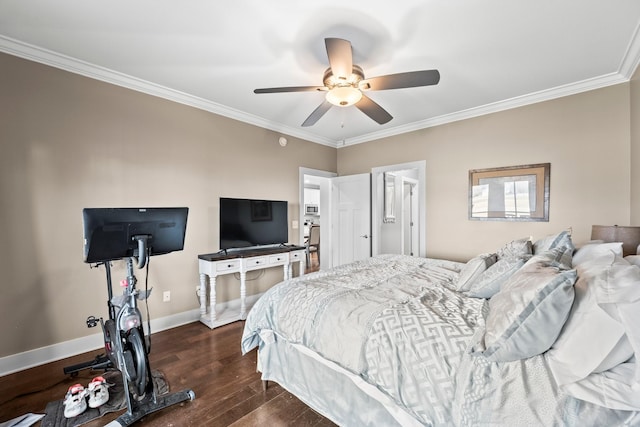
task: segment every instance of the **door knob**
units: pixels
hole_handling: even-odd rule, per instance
[[[359,236],[365,238],[366,240],[369,236],[365,234],[366,235]]]

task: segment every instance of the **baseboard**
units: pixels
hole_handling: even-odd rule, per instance
[[[98,333],[36,349],[0,358],[0,377],[30,368],[62,359],[102,348],[104,344],[101,328],[97,327]],[[152,334],[158,332],[200,320],[200,309],[195,309],[155,319],[150,320]],[[221,310],[228,307],[240,308],[240,300],[236,299],[228,302],[216,304],[217,309]],[[263,293],[246,297],[247,304],[252,305]],[[145,331],[148,332],[145,321]]]

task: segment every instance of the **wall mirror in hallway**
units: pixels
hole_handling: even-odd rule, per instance
[[[426,257],[425,190],[426,161],[419,161],[372,168],[372,255],[390,253]]]

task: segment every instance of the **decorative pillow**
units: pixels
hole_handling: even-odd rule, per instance
[[[572,244],[567,246],[558,246],[552,249],[543,252],[533,256],[532,259],[536,258],[542,260],[542,261],[547,260],[550,266],[557,267],[564,270],[568,270],[572,269],[572,258],[574,250]]]
[[[514,258],[527,257],[532,254],[532,246],[531,242],[529,238],[521,238],[523,239],[514,240],[506,244],[500,248],[497,252],[498,260],[505,258]]]
[[[575,247],[571,239],[571,236],[568,231],[565,230],[555,235],[551,235],[541,239],[537,240],[533,245],[533,254],[539,254],[546,251],[559,247],[566,247],[575,250]]]
[[[476,354],[481,354],[490,361],[513,361],[531,357],[547,351],[557,338],[571,308],[574,297],[573,285],[577,276],[575,270],[563,270],[557,267],[556,257],[563,250],[545,252],[531,259],[505,283],[501,290],[490,301],[483,340],[472,350]]]
[[[468,291],[475,280],[489,267],[495,263],[497,259],[497,255],[492,253],[487,253],[485,254],[481,254],[473,258],[467,262],[460,272],[456,285],[457,291]]]
[[[491,298],[499,291],[504,283],[517,271],[525,264],[526,260],[522,258],[516,258],[512,257],[499,259],[485,271],[479,275],[475,281],[471,285],[467,293],[468,296],[479,298]]]
[[[575,267],[586,261],[599,257],[612,251],[616,255],[622,257],[622,242],[614,242],[612,243],[593,243],[587,244],[579,248],[573,255],[573,267]]]

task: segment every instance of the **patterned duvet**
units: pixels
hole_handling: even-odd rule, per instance
[[[276,335],[290,343],[305,346],[324,358],[334,362],[380,390],[414,419],[427,426],[543,426],[547,427],[640,426],[640,412],[616,411],[573,398],[558,390],[544,355],[505,363],[489,362],[483,357],[473,356],[469,350],[483,334],[488,305],[485,299],[467,297],[453,289],[463,264],[442,260],[386,255],[312,274],[280,283],[265,293],[249,313],[241,342],[243,353],[265,344],[261,338]],[[329,403],[342,400],[338,389],[334,394],[325,397]],[[348,425],[379,425],[353,420]],[[367,408],[353,408],[366,419]]]
[[[260,330],[272,330],[291,343],[301,344],[354,373],[376,386],[425,424],[445,425],[451,423],[456,371],[469,340],[483,320],[482,311],[486,300],[466,297],[450,289],[463,264],[448,261],[387,255],[364,260],[325,272],[319,272],[279,284],[269,290],[255,305],[248,316],[242,341],[242,348],[245,353],[260,344]]]

